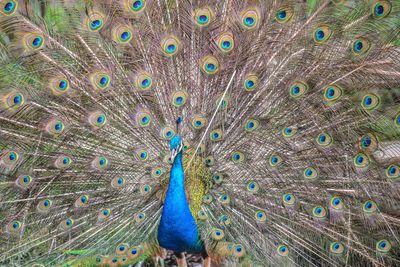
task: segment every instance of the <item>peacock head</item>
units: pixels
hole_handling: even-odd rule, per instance
[[[178,136],[174,136],[170,141],[171,159],[172,163],[173,162],[176,156],[181,152],[183,147],[183,143],[182,139]]]

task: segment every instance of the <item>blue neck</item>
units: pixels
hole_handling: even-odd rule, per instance
[[[178,188],[183,190],[183,194],[185,194],[184,189],[184,175],[182,163],[182,152],[180,152],[176,156],[171,168],[171,173],[170,177],[169,186],[167,194],[171,192],[170,188],[174,188],[177,189]],[[172,191],[176,192],[176,190]],[[186,201],[186,196],[185,199]]]
[[[201,252],[204,248],[203,244],[199,238],[196,223],[190,211],[188,203],[185,195],[184,180],[184,175],[182,163],[182,151],[176,156],[171,169],[169,186],[165,200],[158,232],[158,240],[160,245],[165,248],[178,252]]]

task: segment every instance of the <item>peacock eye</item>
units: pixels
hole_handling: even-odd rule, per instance
[[[288,247],[285,245],[279,245],[277,249],[277,252],[279,256],[287,256],[289,251]]]
[[[16,12],[18,6],[18,2],[14,0],[11,1],[2,1],[1,0],[0,5],[3,6],[1,11],[0,9],[0,13],[6,16],[10,16]]]
[[[205,27],[209,25],[213,17],[213,13],[209,7],[203,7],[194,11],[193,16],[194,21],[198,27]]]
[[[387,16],[391,11],[392,6],[390,2],[385,0],[381,1],[379,1],[373,6],[372,7],[372,13],[374,18],[377,19],[381,19]]]
[[[292,7],[284,6],[286,7],[281,7],[276,13],[275,17],[276,19],[279,23],[283,23],[290,22],[294,14],[293,8]]]
[[[382,253],[386,253],[390,251],[391,247],[391,243],[387,240],[383,239],[385,240],[381,240],[376,243],[376,248],[378,252]]]
[[[205,73],[208,74],[214,74],[218,72],[220,67],[220,65],[217,59],[213,56],[209,55],[209,56],[204,57],[201,63],[202,68]]]
[[[178,52],[180,44],[180,42],[176,37],[172,36],[165,38],[161,45],[162,47],[162,49],[165,55],[170,56],[174,55]]]
[[[247,29],[251,29],[255,28],[258,24],[260,18],[259,11],[256,9],[254,9],[250,8],[243,12],[241,15],[242,26]]]
[[[96,32],[103,28],[104,15],[102,13],[95,11],[90,13],[89,13],[86,19],[86,24],[90,32]]]
[[[359,37],[353,41],[352,48],[353,53],[356,55],[361,55],[366,53],[370,50],[371,46],[371,44],[370,40],[365,37]]]

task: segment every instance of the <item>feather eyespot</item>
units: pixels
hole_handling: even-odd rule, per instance
[[[321,44],[327,42],[330,38],[333,32],[332,32],[331,28],[327,25],[323,25],[323,26],[318,27],[314,32],[313,36],[314,40],[317,44]]]
[[[137,14],[141,12],[145,9],[146,5],[146,1],[144,0],[126,0],[124,1],[125,7],[126,9],[135,14]]]
[[[183,147],[182,150],[184,151],[188,151],[191,147],[190,143],[188,141],[184,141],[183,143]]]
[[[206,118],[204,116],[200,115],[197,115],[193,117],[192,126],[196,129],[200,129],[204,126],[206,122]]]
[[[10,167],[16,164],[19,158],[19,154],[15,151],[10,150],[5,152],[4,152],[2,156],[1,157],[0,163],[7,167]]]
[[[119,177],[115,177],[111,182],[111,186],[114,188],[120,188],[124,186],[126,182],[125,178]]]
[[[378,1],[372,8],[372,13],[374,18],[376,19],[380,19],[386,17],[390,12],[392,7],[390,2],[388,1]]]
[[[105,219],[109,217],[111,213],[110,209],[103,209],[99,211],[98,217],[101,219]]]
[[[194,11],[193,16],[194,21],[196,24],[197,25],[201,27],[205,27],[209,25],[211,22],[214,16],[212,10],[208,7],[201,7],[203,8],[198,8],[198,9]]]
[[[6,108],[10,110],[15,110],[22,106],[24,103],[24,98],[22,94],[18,92],[13,91],[5,96],[4,99],[4,103]]]
[[[61,169],[65,169],[71,166],[72,162],[71,158],[69,156],[63,155],[59,155],[61,156],[58,156],[54,164],[56,168]]]
[[[223,95],[221,95],[217,98],[216,105],[220,107],[221,110],[226,110],[228,107],[230,103],[230,98],[226,95],[222,100]]]
[[[204,57],[201,62],[201,64],[203,71],[207,74],[214,74],[218,72],[220,68],[220,65],[217,59],[213,56],[209,55],[209,56]]]
[[[344,250],[344,246],[341,243],[337,242],[332,242],[330,245],[330,251],[335,254],[342,254]]]
[[[116,254],[120,255],[125,253],[129,248],[129,244],[125,243],[121,243],[117,245],[116,248]]]
[[[107,88],[110,85],[111,81],[111,76],[105,71],[100,71],[95,73],[90,76],[90,80],[94,88],[98,90],[103,90]]]
[[[353,41],[352,46],[352,50],[355,55],[362,55],[366,53],[370,50],[371,46],[371,42],[365,37],[360,37]]]
[[[136,119],[138,126],[145,127],[150,125],[151,120],[151,116],[149,112],[147,111],[139,111],[136,115]]]
[[[218,46],[222,52],[231,52],[234,47],[234,41],[232,33],[225,33],[221,35],[220,36],[217,41]]]
[[[167,140],[173,139],[171,138],[175,136],[175,132],[173,128],[168,126],[164,128],[163,128],[161,132],[161,137]]]
[[[103,157],[99,157],[99,156],[97,157],[93,160],[91,164],[92,168],[97,169],[102,169],[106,167],[107,167],[108,162],[107,158]]]
[[[370,161],[367,155],[363,153],[358,153],[354,158],[354,163],[355,167],[359,168],[363,168],[367,167],[370,163]]]
[[[152,84],[152,78],[151,74],[145,72],[141,72],[136,75],[135,84],[137,89],[138,88],[140,90],[147,90],[151,88]]]
[[[275,167],[280,165],[282,161],[282,159],[279,155],[275,154],[272,154],[269,159],[269,163],[271,167]]]
[[[258,222],[265,222],[266,220],[266,216],[265,212],[261,211],[257,211],[255,214],[255,217]]]
[[[290,22],[293,17],[294,13],[293,8],[289,7],[281,7],[277,12],[275,17],[278,22],[281,23],[285,23]]]
[[[149,156],[149,154],[146,150],[142,149],[140,149],[136,151],[137,160],[138,158],[140,161],[144,161],[148,160]]]
[[[372,152],[376,150],[378,143],[376,138],[373,134],[369,133],[360,138],[359,141],[359,148],[369,152]]]
[[[341,98],[342,94],[343,94],[343,90],[339,87],[335,85],[330,85],[325,88],[324,95],[324,99],[328,102],[334,102]]]
[[[386,253],[390,251],[391,247],[391,243],[387,240],[384,239],[379,241],[376,244],[376,250],[381,253]]]
[[[219,220],[220,223],[225,225],[229,225],[230,223],[230,218],[227,216],[224,215],[220,217]]]
[[[211,195],[207,194],[203,197],[203,202],[209,204],[207,203],[211,203],[213,199]]]
[[[18,232],[21,228],[22,227],[22,223],[20,221],[16,220],[14,220],[7,224],[6,229],[7,232],[12,233]]]
[[[179,50],[180,42],[176,37],[172,36],[165,38],[161,45],[163,51],[165,55],[170,56],[175,55]]]
[[[297,132],[297,130],[295,128],[287,127],[282,129],[282,133],[285,138],[289,138],[294,136]]]
[[[331,0],[335,5],[339,5],[343,3],[345,0]]]
[[[216,173],[214,176],[214,182],[217,184],[221,184],[224,178],[222,174],[220,173]]]
[[[97,256],[96,259],[96,263],[102,263],[104,259],[103,258],[102,256]]]
[[[157,178],[161,176],[163,173],[163,171],[159,168],[155,168],[157,169],[153,169],[152,172],[152,176]]]
[[[290,93],[291,97],[296,98],[300,97],[307,91],[309,87],[308,86],[305,82],[300,81],[296,81],[291,87],[290,89]]]
[[[83,195],[79,197],[78,197],[75,202],[75,207],[79,208],[87,206],[89,202],[89,198],[88,195]]]
[[[116,27],[115,28],[113,32],[113,38],[115,42],[122,44],[126,44],[130,42],[132,40],[133,36],[133,32],[131,28],[129,26],[125,25],[120,25]]]
[[[46,199],[41,201],[40,201],[37,206],[37,208],[38,212],[43,213],[45,213],[49,211],[52,206],[52,201],[50,199]]]
[[[141,188],[141,192],[142,194],[146,194],[150,193],[151,189],[151,186],[149,185],[143,185]]]
[[[317,179],[318,177],[318,173],[316,169],[311,167],[309,167],[305,169],[303,173],[304,177],[307,181],[313,181]]]
[[[396,127],[400,127],[400,112],[398,113],[397,113],[394,120],[394,124]]]
[[[180,107],[184,106],[187,100],[188,96],[188,94],[184,91],[177,91],[173,93],[172,98],[172,104],[176,107]]]
[[[96,128],[98,128],[102,127],[107,123],[107,119],[104,113],[100,111],[96,111],[96,112],[91,113],[88,118],[89,124]]]
[[[326,147],[331,145],[333,140],[332,141],[332,137],[327,133],[321,133],[317,136],[316,140],[317,144],[323,147]]]
[[[212,229],[210,233],[210,235],[213,240],[217,240],[218,241],[223,239],[224,237],[224,231],[220,229]]]
[[[218,199],[218,201],[222,203],[223,204],[229,204],[230,202],[230,196],[226,194],[222,194]]]
[[[209,167],[214,165],[215,161],[213,156],[208,156],[205,160],[206,165],[209,166]]]
[[[95,11],[90,13],[89,13],[86,19],[86,24],[90,32],[96,32],[102,29],[104,25],[104,16],[102,13]]]
[[[4,0],[0,2],[0,13],[6,16],[10,16],[14,14],[16,11],[18,6],[18,2],[14,0]]]
[[[283,256],[287,256],[289,252],[289,250],[287,246],[285,245],[279,245],[277,249],[277,251],[278,255]]]
[[[142,246],[138,246],[130,248],[129,253],[128,255],[129,259],[133,260],[137,258],[141,255],[143,254],[144,250]]]
[[[29,50],[33,51],[41,49],[44,45],[45,41],[43,34],[42,34],[38,32],[35,32],[25,35],[24,41],[25,47]]]
[[[232,155],[232,159],[233,163],[238,164],[244,161],[245,159],[245,155],[243,153],[238,151],[239,152],[236,152]]]
[[[231,247],[231,252],[234,257],[240,257],[244,256],[246,252],[245,253],[245,249],[243,245],[239,244],[236,244]]]
[[[296,200],[293,194],[289,193],[283,195],[283,202],[285,206],[292,206],[294,205]]]
[[[171,156],[168,154],[167,153],[164,157],[164,162],[168,164],[173,164],[173,162]]]
[[[145,218],[146,217],[145,213],[141,212],[142,213],[138,213],[135,217],[135,220],[137,223],[142,222]]]
[[[245,130],[249,132],[253,132],[253,131],[257,130],[260,125],[260,122],[258,120],[254,119],[248,119],[247,121],[246,119],[245,126]]]
[[[69,229],[73,226],[74,222],[74,220],[70,218],[69,218],[65,220],[64,220],[60,223],[60,227],[64,230],[68,230]]]
[[[247,29],[254,29],[258,24],[260,19],[260,15],[258,10],[256,9],[254,9],[250,8],[252,9],[248,9],[241,14],[241,18],[242,26],[246,28]]]
[[[55,119],[54,119],[47,124],[45,128],[48,133],[54,136],[56,136],[62,133],[65,127],[63,122],[59,120]]]
[[[391,181],[395,181],[399,179],[400,177],[400,169],[398,165],[392,164],[391,165],[390,164],[386,170],[386,175]]]
[[[248,183],[247,186],[247,191],[254,193],[259,191],[260,188],[258,183],[256,181],[252,181]]]
[[[210,132],[210,139],[213,141],[221,141],[223,136],[222,131],[221,129],[215,129],[217,130],[212,130],[214,131]]]
[[[326,217],[327,215],[327,213],[324,207],[320,206],[315,206],[313,209],[313,216],[318,219],[321,219]]]
[[[67,92],[69,89],[70,84],[68,80],[63,76],[58,76],[51,79],[50,83],[50,87],[52,91],[55,95],[61,95]]]
[[[253,73],[254,74],[249,74],[244,81],[244,89],[249,92],[254,91],[258,88],[259,79],[257,74]]]
[[[366,94],[363,98],[361,104],[362,108],[363,108],[368,111],[371,111],[375,109],[379,106],[380,102],[380,98],[375,94],[371,93],[370,94]]]
[[[18,187],[22,189],[28,189],[31,184],[33,180],[33,178],[31,176],[27,175],[20,175],[16,180],[15,182]]]
[[[366,201],[363,205],[363,209],[364,213],[369,214],[375,213],[377,211],[377,207],[376,203],[370,200]]]
[[[332,197],[330,203],[331,208],[338,211],[342,211],[344,208],[343,200],[339,197]]]
[[[202,210],[198,212],[198,217],[200,220],[204,220],[208,218],[208,216],[206,212]]]

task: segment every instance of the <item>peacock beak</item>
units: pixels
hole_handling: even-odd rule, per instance
[[[176,149],[174,147],[171,151],[171,162],[174,162],[175,158],[182,150],[183,146],[183,142],[181,140],[181,142]]]

